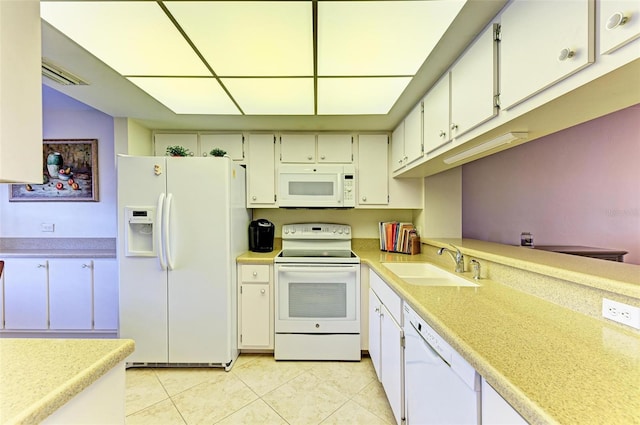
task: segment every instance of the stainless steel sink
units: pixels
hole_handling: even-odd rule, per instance
[[[454,274],[446,271],[430,263],[382,263],[382,265],[407,283],[412,285],[423,286],[460,286],[475,287],[480,285],[475,283]]]

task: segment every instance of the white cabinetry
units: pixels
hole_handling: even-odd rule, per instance
[[[600,54],[609,54],[633,40],[640,37],[640,3],[636,0],[601,0],[599,3],[599,28]]]
[[[392,135],[392,171],[397,171],[417,160],[421,158],[423,154],[423,139],[422,132],[423,106],[421,101],[411,111],[395,130]]]
[[[92,261],[88,259],[50,259],[49,264],[49,307],[50,311],[49,322],[49,328],[57,330],[86,330],[92,328],[93,310],[93,302]]]
[[[183,147],[189,150],[190,156],[194,156],[198,154],[198,137],[197,133],[178,134],[170,133],[160,133],[154,135],[154,150],[155,156],[167,156],[166,151],[166,147],[178,145]]]
[[[272,265],[243,264],[238,266],[239,288],[238,332],[239,338],[239,349],[273,349],[274,336],[273,295]]]
[[[25,182],[40,183],[42,179],[42,115],[41,32],[40,6],[38,0],[22,0],[20,1],[0,1],[0,163],[0,182]]]
[[[529,98],[554,84],[584,68],[594,61],[594,9],[594,0],[553,1],[540,1],[516,0],[509,4],[501,16],[500,75],[501,93],[501,107],[506,110]]]
[[[247,208],[262,208],[274,207],[276,203],[275,180],[275,136],[272,134],[250,134],[248,139],[247,182]]]
[[[450,75],[448,71],[430,90],[424,98],[423,103],[424,104],[423,123],[424,152],[428,155],[435,150],[448,143],[451,139],[449,130],[450,116],[449,100],[450,94]]]
[[[382,385],[393,412],[396,423],[400,424],[404,418],[404,382],[403,375],[404,363],[402,341],[402,302],[399,296],[389,288],[375,272],[371,269],[370,275],[369,310],[369,353],[377,375]]]
[[[450,76],[451,94],[450,98],[451,106],[451,115],[450,132],[451,138],[457,137],[496,116],[498,111],[495,100],[498,91],[497,70],[497,44],[496,37],[497,25],[490,25],[463,54],[456,64],[452,67]]]
[[[505,400],[483,378],[481,382],[481,398],[482,402],[481,413],[482,416],[481,423],[489,425],[526,425],[527,421]]]
[[[199,134],[199,156],[210,156],[210,152],[215,148],[223,149],[231,159],[235,161],[244,161],[244,136],[240,133],[223,134]]]
[[[48,329],[48,279],[47,272],[48,262],[44,259],[12,259],[5,261],[4,276],[5,288],[4,298],[5,304],[5,329],[40,330]]]
[[[118,329],[119,300],[118,299],[118,267],[117,260],[113,258],[106,258],[102,259],[93,259],[93,326],[95,330],[114,330]]]
[[[358,151],[359,155],[358,162],[358,206],[367,206],[371,205],[386,206],[389,200],[388,181],[389,177],[388,172],[388,135],[359,135],[358,140]]]
[[[283,163],[352,163],[353,159],[352,146],[352,136],[348,134],[282,134],[280,137],[280,161]]]

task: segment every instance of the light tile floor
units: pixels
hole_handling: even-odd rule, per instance
[[[181,425],[219,424],[328,425],[339,424],[388,425],[394,423],[392,412],[369,358],[364,356],[361,362],[307,362],[275,361],[272,355],[260,354],[242,354],[230,372],[213,368],[132,368],[127,370],[126,413],[126,424]]]

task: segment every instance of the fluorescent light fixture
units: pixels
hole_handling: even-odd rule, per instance
[[[212,76],[209,71],[184,38],[156,2],[140,1],[136,2],[116,1],[90,1],[44,2],[40,4],[42,18],[106,64],[122,75],[166,76],[170,75],[189,76]]]
[[[254,76],[282,76],[287,77],[300,76],[313,77],[313,50],[312,1],[237,1],[208,2],[188,1],[163,2],[168,9],[219,77]]]
[[[130,77],[127,79],[136,85],[177,114],[208,114],[237,115],[241,113],[228,96],[215,78],[147,77]]]
[[[318,1],[318,76],[413,76],[418,70],[466,2],[465,0],[449,0],[445,1]]]
[[[388,113],[392,106],[409,83],[411,79],[410,77],[368,77],[360,78],[354,77],[352,78],[318,78],[318,115],[383,114]]]
[[[85,80],[58,66],[53,64],[46,59],[42,57],[42,75],[53,81],[63,85],[89,85]]]
[[[221,81],[229,91],[246,115],[314,115],[314,95],[313,78],[308,78],[222,78]]]
[[[480,144],[474,147],[444,159],[443,162],[446,164],[452,164],[463,160],[478,154],[485,152],[502,145],[510,143],[514,141],[527,138],[528,133],[524,132],[510,132],[489,141]]]

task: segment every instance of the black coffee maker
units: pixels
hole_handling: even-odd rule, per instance
[[[252,252],[269,252],[273,251],[275,228],[274,224],[265,219],[259,219],[251,222],[248,229],[249,241],[249,247]]]

